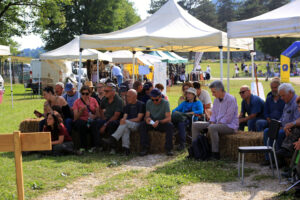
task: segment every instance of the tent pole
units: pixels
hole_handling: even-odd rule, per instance
[[[254,82],[254,75],[255,77],[254,72],[254,51],[250,51],[251,58],[251,62],[252,70],[251,69],[252,77],[252,82]]]
[[[10,73],[10,77],[11,91],[11,95],[12,107],[13,109],[13,94],[12,79],[12,72],[11,61],[11,57],[8,58],[9,62]]]
[[[78,93],[80,93],[81,85],[81,76],[82,62],[82,53],[83,49],[81,48],[78,50],[80,51],[79,58],[79,77],[78,86],[77,90],[78,88]],[[78,100],[80,98],[79,94],[78,96]]]
[[[221,75],[220,80],[223,81],[223,46],[219,46],[220,52],[220,77]]]
[[[99,59],[97,59],[97,83],[99,83]]]
[[[229,94],[230,84],[230,38],[227,38],[227,91]]]
[[[136,51],[132,51],[133,55],[133,62],[132,60],[133,65],[132,70],[133,68],[133,75],[132,73],[133,79],[133,83],[135,80],[135,57]]]

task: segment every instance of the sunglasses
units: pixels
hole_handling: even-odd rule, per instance
[[[239,92],[240,95],[244,94],[247,90]]]
[[[86,93],[84,92],[80,94],[88,96],[89,94],[90,93]]]
[[[105,93],[108,93],[112,91],[113,90],[104,90]]]
[[[157,102],[161,99],[157,98],[159,99],[150,99],[154,102]]]

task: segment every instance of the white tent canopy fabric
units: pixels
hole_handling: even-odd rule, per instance
[[[105,34],[87,35],[80,35],[80,48],[86,48],[103,49],[115,51],[116,50],[132,50],[139,51],[150,50],[177,51],[177,52],[202,51],[206,52],[211,51],[219,51],[219,45],[226,49],[227,45],[227,34],[209,26],[200,21],[191,15],[177,4],[175,0],[170,0],[165,4],[155,13],[146,19],[136,24],[124,29],[110,33]],[[230,46],[232,51],[239,50],[249,50],[253,49],[253,39],[239,39],[237,40],[232,40]]]
[[[78,60],[79,58],[80,51],[79,50],[79,36],[76,36],[73,40],[66,44],[54,50],[44,53],[40,55],[40,59],[45,60],[59,59],[72,60]],[[94,49],[84,49],[82,52],[82,59],[106,60],[107,61],[112,62],[112,58],[110,56],[98,51]]]
[[[6,56],[10,55],[10,47],[8,46],[0,45],[0,56]]]
[[[264,37],[300,37],[300,0],[295,0],[283,6],[271,11],[256,17],[244,20],[232,22],[228,22],[227,25],[228,34],[228,38],[244,38],[249,37],[253,38]]]

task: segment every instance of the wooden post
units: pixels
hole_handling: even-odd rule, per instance
[[[23,176],[22,159],[21,142],[21,136],[20,132],[14,132],[14,148],[15,160],[16,174],[17,192],[18,196],[18,200],[24,200],[24,191]]]

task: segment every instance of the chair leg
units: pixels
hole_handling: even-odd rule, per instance
[[[300,180],[299,180],[285,190],[285,192],[287,192],[293,188],[300,183]]]
[[[240,177],[240,151],[238,154],[238,177]]]
[[[244,182],[244,153],[242,153],[242,186]]]
[[[268,153],[271,167],[272,171],[273,177],[275,176],[274,172],[273,161],[272,163],[271,153],[270,152]]]
[[[278,175],[279,181],[280,184],[281,182],[281,177],[278,165],[277,158],[275,150],[273,150],[273,151],[275,162],[276,167]]]

